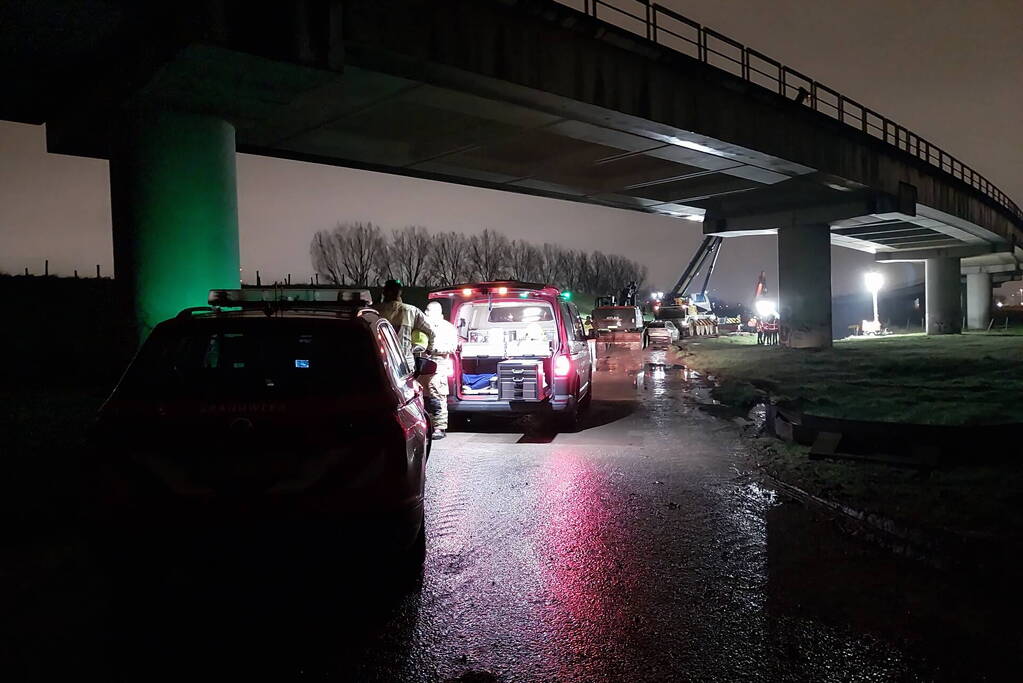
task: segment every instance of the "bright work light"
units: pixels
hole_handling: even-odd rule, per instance
[[[884,277],[881,273],[874,271],[870,271],[864,274],[864,280],[868,290],[875,293],[881,289],[884,284]]]
[[[755,308],[758,315],[763,318],[773,315],[778,315],[775,302],[767,299],[758,299],[755,303]]]
[[[884,283],[884,278],[881,273],[874,271],[870,271],[864,274],[864,279],[867,289],[872,293],[873,307],[873,321],[863,321],[862,326],[864,333],[880,334],[881,328],[879,319],[878,302],[878,293]]]

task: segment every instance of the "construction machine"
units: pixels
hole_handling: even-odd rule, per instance
[[[637,304],[637,282],[630,282],[616,295],[608,295],[597,297],[591,316],[594,331],[598,340],[608,343],[638,346],[642,344],[644,325],[643,311]]]
[[[664,303],[657,309],[656,318],[666,320],[671,320],[680,330],[683,336],[716,336],[718,332],[718,320],[706,291],[719,255],[723,238],[719,236],[706,236],[673,288],[664,298]],[[701,273],[705,273],[703,279],[701,288],[697,290],[691,288]]]

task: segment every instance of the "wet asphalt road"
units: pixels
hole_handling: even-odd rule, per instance
[[[483,671],[501,680],[548,681],[637,680],[908,680],[1000,675],[989,650],[964,643],[963,630],[984,629],[990,616],[969,597],[958,607],[941,578],[844,535],[833,522],[775,494],[750,469],[740,425],[709,415],[698,407],[707,392],[661,352],[601,353],[595,408],[586,428],[577,434],[536,434],[518,425],[480,425],[481,432],[454,433],[435,449],[430,471],[429,551],[424,589],[393,624],[384,647],[375,651],[360,673],[382,680],[437,680]]]
[[[67,563],[41,593],[14,604],[24,623],[3,622],[4,654],[23,678],[45,679],[56,670],[105,672],[110,679],[151,680],[159,678],[394,681],[481,680],[525,681],[800,680],[820,681],[1016,679],[1023,639],[1003,599],[852,538],[833,520],[778,495],[752,472],[742,425],[701,410],[706,391],[662,351],[600,352],[594,409],[579,433],[556,434],[533,422],[484,422],[436,443],[429,465],[427,508],[428,550],[422,589],[403,592],[370,570],[323,578],[297,557],[281,576],[257,568],[153,580],[129,598],[129,610],[114,597],[117,587],[82,560]]]

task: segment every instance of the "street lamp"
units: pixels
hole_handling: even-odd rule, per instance
[[[867,289],[872,293],[873,305],[873,319],[868,328],[867,321],[864,321],[863,329],[864,333],[871,332],[877,335],[880,331],[880,327],[878,305],[878,293],[884,283],[884,276],[880,273],[875,271],[871,271],[864,274],[864,279]]]

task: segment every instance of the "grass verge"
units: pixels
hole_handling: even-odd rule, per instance
[[[836,418],[945,425],[972,425],[1023,422],[1018,398],[1023,390],[1023,335],[996,332],[929,337],[921,334],[840,340],[828,351],[806,351],[756,345],[753,337],[728,337],[688,342],[682,354],[685,365],[715,377],[719,384],[712,395],[719,401],[745,409],[760,400],[794,404],[807,413]],[[809,459],[807,447],[759,437],[752,445],[757,464],[770,475],[818,497],[924,531],[938,531],[983,541],[1020,543],[1023,539],[1023,464],[972,465],[925,472],[873,463]]]
[[[856,338],[837,341],[831,350],[809,351],[756,345],[753,336],[722,337],[688,342],[683,350],[685,365],[716,377],[722,384],[715,398],[726,403],[728,398],[752,404],[763,392],[776,402],[794,403],[805,412],[825,417],[927,424],[960,425],[998,424],[1023,422],[1018,396],[1023,395],[1023,335],[993,332],[938,336],[917,334]]]

